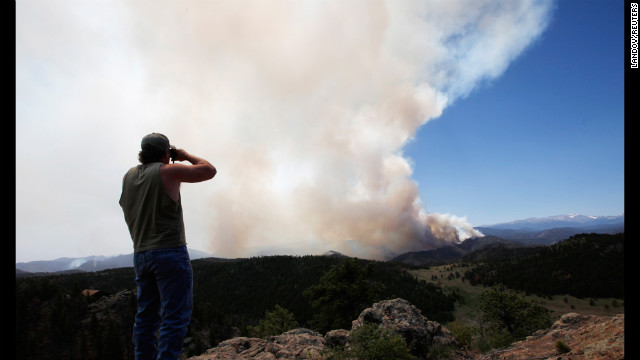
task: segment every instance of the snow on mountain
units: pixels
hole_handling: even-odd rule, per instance
[[[624,215],[612,216],[590,216],[578,214],[570,214],[568,215],[559,215],[537,218],[531,218],[504,223],[482,226],[497,229],[530,230],[540,230],[564,227],[584,228],[587,227],[607,225],[624,225]]]

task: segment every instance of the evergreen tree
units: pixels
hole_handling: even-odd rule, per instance
[[[472,285],[481,284],[489,286],[501,283],[511,288],[543,296],[569,294],[579,297],[609,297],[624,298],[624,233],[611,235],[607,234],[578,234],[554,245],[515,249],[513,257],[488,259],[467,271],[464,276]]]
[[[265,314],[265,318],[261,320],[257,326],[248,326],[249,335],[252,337],[257,337],[264,338],[273,335],[279,335],[287,331],[298,327],[298,324],[293,314],[286,309],[277,305],[276,305],[274,310]]]
[[[481,294],[477,305],[481,315],[481,320],[489,326],[488,331],[498,334],[506,330],[513,340],[521,339],[531,334],[536,330],[548,327],[552,324],[551,318],[548,310],[535,301],[529,301],[512,290],[507,288],[504,285],[500,284],[487,289]]]
[[[316,314],[314,318],[316,327],[322,332],[332,329],[348,328],[352,320],[358,317],[365,308],[375,302],[381,292],[380,285],[369,280],[374,270],[372,262],[365,265],[356,258],[344,260],[321,277],[318,283],[304,291],[305,296],[310,300]]]
[[[111,318],[107,318],[104,331],[101,345],[102,347],[101,351],[99,355],[100,359],[107,360],[118,360],[123,358],[124,349],[122,341],[119,330],[115,322]]]

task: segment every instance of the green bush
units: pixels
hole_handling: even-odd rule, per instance
[[[473,343],[474,337],[479,334],[479,329],[475,326],[468,326],[463,324],[457,319],[453,322],[448,324],[447,327],[451,332],[457,340],[463,347],[467,348],[471,347]]]
[[[480,295],[478,305],[481,319],[487,326],[488,332],[494,334],[499,338],[505,338],[497,342],[501,343],[509,341],[508,339],[509,335],[513,341],[522,339],[539,329],[549,327],[552,323],[550,312],[539,303],[535,301],[529,301],[523,296],[519,295],[513,290],[507,288],[503,285],[499,284],[485,291]]]
[[[410,352],[407,345],[402,337],[388,328],[369,323],[366,323],[350,332],[349,343],[345,348],[338,347],[327,351],[324,355],[327,360],[346,360],[350,359],[365,360],[410,360],[415,358]]]
[[[276,305],[274,310],[265,314],[265,318],[261,320],[257,326],[247,326],[249,336],[263,338],[273,335],[279,335],[287,331],[298,327],[298,325],[293,314],[286,309]]]

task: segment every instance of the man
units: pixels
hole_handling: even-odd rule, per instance
[[[161,134],[153,133],[143,137],[138,157],[141,164],[131,168],[123,178],[122,193],[119,201],[133,241],[134,251],[134,267],[136,275],[138,309],[135,318],[133,338],[136,359],[178,359],[182,349],[183,340],[190,322],[193,303],[192,288],[193,274],[187,250],[180,194],[180,183],[185,182],[192,183],[205,181],[214,177],[217,171],[208,161],[193,155],[182,149],[171,148],[168,138]],[[171,159],[177,161],[188,161],[192,165],[169,163]],[[159,327],[159,336],[155,337]]]

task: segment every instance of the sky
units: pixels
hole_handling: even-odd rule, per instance
[[[16,262],[132,253],[132,244],[118,203],[123,173],[136,164],[141,138],[151,132],[167,134],[172,144],[210,161],[219,170],[214,180],[181,186],[181,194],[188,246],[217,256],[234,257],[280,254],[318,254],[331,250],[365,258],[383,258],[389,254],[432,249],[479,234],[473,227],[529,218],[562,214],[617,215],[624,213],[624,74],[623,3],[607,1],[511,1],[298,1],[119,1],[23,0],[16,3]]]
[[[587,0],[577,5],[575,1],[556,2],[547,30],[519,56],[499,78],[478,86],[469,96],[446,108],[441,116],[420,128],[415,140],[405,147],[405,153],[415,161],[413,178],[420,182],[421,196],[429,209],[465,215],[474,226],[488,225],[528,218],[565,214],[579,214],[595,216],[622,215],[624,211],[624,70],[623,2],[618,1]]]

